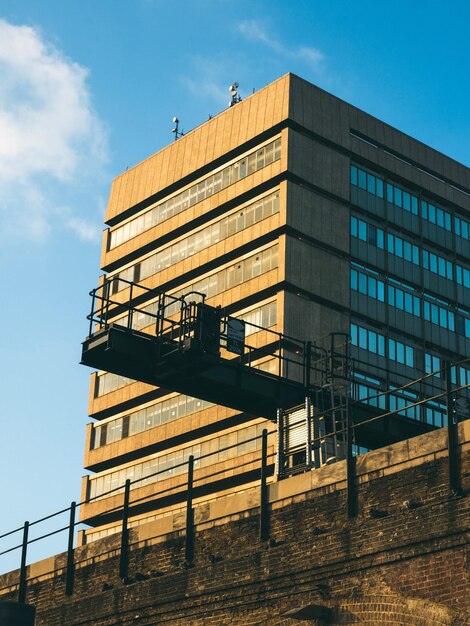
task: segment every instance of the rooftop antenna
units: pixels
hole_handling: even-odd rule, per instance
[[[241,101],[241,98],[237,91],[239,84],[238,82],[234,82],[229,88],[229,91],[232,97],[230,102],[229,103],[229,107],[233,106]]]
[[[184,135],[184,131],[183,130],[179,131],[179,119],[175,116],[172,121],[175,125],[176,126],[172,129],[172,133],[174,133],[174,137],[175,141]]]

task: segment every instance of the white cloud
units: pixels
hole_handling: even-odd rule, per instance
[[[191,60],[193,70],[191,76],[186,76],[181,79],[186,87],[192,94],[198,98],[204,97],[207,100],[213,102],[216,106],[225,107],[230,98],[228,90],[228,85],[224,87],[227,71],[225,64],[207,59],[201,56],[194,56]]]
[[[103,125],[93,110],[87,82],[88,70],[68,58],[44,39],[40,31],[29,26],[17,26],[0,19],[0,231],[7,236],[27,236],[33,239],[44,239],[55,223],[70,226],[70,220],[75,220],[73,230],[87,240],[92,239],[84,226],[87,218],[82,215],[69,217],[73,209],[60,210],[64,196],[71,196],[71,190],[80,187],[81,181],[87,180],[92,186],[107,160],[107,147]]]
[[[320,65],[325,60],[325,55],[319,50],[315,48],[307,46],[302,46],[294,48],[289,48],[268,34],[264,26],[258,20],[247,20],[239,23],[237,26],[238,31],[247,38],[262,43],[280,55],[293,59],[297,59],[304,60],[315,69],[319,69]]]
[[[85,241],[96,242],[101,239],[101,230],[97,225],[90,222],[82,218],[72,217],[67,220],[66,224],[81,240]]]

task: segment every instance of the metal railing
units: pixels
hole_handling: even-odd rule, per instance
[[[175,349],[181,348],[187,338],[197,338],[197,333],[201,331],[199,307],[205,304],[207,294],[191,291],[178,297],[122,279],[118,281],[128,284],[128,298],[114,298],[112,292],[112,278],[90,292],[92,300],[90,314],[86,317],[89,321],[89,338],[100,332],[113,326],[160,339],[165,342],[174,344]],[[332,371],[344,369],[342,362],[346,356],[344,349],[348,344],[345,333],[332,333],[327,341],[332,343],[326,349],[318,342],[303,341],[289,335],[263,327],[251,322],[244,323],[251,328],[250,336],[262,332],[267,334],[263,345],[256,345],[245,339],[240,355],[231,359],[249,368],[259,369],[260,361],[276,359],[275,372],[263,372],[264,375],[292,380],[308,388],[325,386]],[[226,350],[229,342],[228,328],[231,317],[218,307],[220,312],[219,347]],[[343,339],[343,346],[336,346],[331,337],[340,335]],[[139,315],[142,324],[135,325]],[[153,310],[147,309],[150,299]]]
[[[224,468],[198,476],[197,470],[202,460],[256,441],[261,443],[261,450],[257,449],[257,460],[239,458],[240,462],[229,470],[231,474],[246,476],[246,482],[259,481],[260,494],[259,521],[259,540],[266,540],[269,536],[269,507],[267,485],[268,478],[274,473],[275,452],[268,453],[268,432],[266,428],[261,435],[198,457],[191,456],[173,468],[179,467],[184,468],[187,477],[178,485],[172,485],[151,494],[133,498],[132,488],[137,488],[153,476],[168,474],[168,468],[126,483],[97,496],[80,502],[72,502],[70,506],[31,522],[26,521],[24,525],[0,535],[0,541],[21,533],[22,541],[1,551],[0,556],[20,550],[20,568],[17,586],[18,600],[23,603],[26,597],[27,573],[27,554],[28,546],[60,533],[67,532],[67,552],[64,591],[65,595],[72,595],[74,586],[74,573],[78,563],[75,556],[74,539],[76,527],[87,524],[86,520],[76,521],[77,509],[99,499],[114,496],[119,492],[124,492],[122,502],[93,516],[93,520],[96,525],[113,514],[122,520],[121,531],[119,574],[122,579],[128,575],[128,557],[130,544],[129,520],[142,502],[151,503],[153,512],[167,510],[170,514],[175,508],[164,503],[167,494],[177,495],[177,501],[186,503],[185,528],[185,560],[190,561],[194,555],[194,498],[203,503],[205,494],[210,501],[210,485],[216,485],[216,491],[221,491],[220,480],[225,480],[225,487],[229,488],[228,470]],[[441,398],[445,398],[447,415],[449,480],[451,495],[459,496],[462,492],[458,461],[457,418],[455,411],[455,397],[458,392],[468,389],[470,385],[453,386],[448,382],[444,391],[397,409],[373,416],[358,424],[353,424],[351,419],[343,430],[346,442],[347,492],[347,512],[349,516],[357,515],[357,484],[353,451],[354,432],[365,425],[398,414],[411,406],[420,405]],[[69,517],[68,523],[33,539],[29,538],[30,528],[67,513]],[[407,388],[437,374],[447,376],[446,380],[450,382],[451,364],[447,364],[445,368],[429,374],[402,387]],[[312,439],[312,446],[320,445],[322,439],[334,433],[323,433],[320,437]],[[376,395],[387,395],[398,390],[390,390]],[[0,590],[12,590],[10,585]]]

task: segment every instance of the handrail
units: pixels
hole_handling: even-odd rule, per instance
[[[348,428],[354,429],[361,428],[370,423],[401,413],[410,407],[426,404],[444,396],[449,397],[449,389],[406,405],[395,410],[375,415],[359,423],[345,426],[331,433],[324,433],[312,439],[312,446],[320,444],[322,440],[334,434],[346,433]],[[0,535],[0,540],[30,527],[49,520],[59,515],[75,510],[76,506],[83,506],[99,499],[103,499],[123,490],[125,486],[121,485],[93,498],[88,498],[78,503],[73,502],[71,506],[50,514],[16,529]],[[27,546],[69,529],[69,543],[71,531],[79,526],[87,526],[86,520],[76,521],[72,515],[69,525],[51,530],[38,537],[28,539],[27,532],[23,535],[27,538],[22,544],[15,545],[0,552],[0,557],[22,548],[23,557]],[[241,457],[235,466],[229,468],[215,469],[211,473],[200,476],[195,475],[195,482],[208,485],[217,476],[223,476],[228,471],[232,472],[237,469],[242,470],[247,466],[253,466],[255,460],[242,461]],[[181,484],[173,485],[132,501],[130,506],[135,506],[142,502],[161,497],[168,493],[184,495],[186,483],[182,480]],[[263,435],[257,435],[246,440],[200,456],[194,459],[195,471],[203,460],[248,444],[254,441],[263,440]],[[188,465],[188,461],[184,460],[170,468],[166,468],[135,480],[131,484],[135,486],[154,477],[167,474],[179,468],[183,469]],[[95,520],[107,517],[112,513],[117,513],[123,509],[124,505],[120,504],[99,513],[92,518]],[[444,367],[402,386],[403,389],[441,373]],[[469,389],[470,384],[454,386],[451,390],[452,394]],[[25,563],[22,556],[22,581],[25,576]],[[265,452],[263,458],[267,459],[275,456],[274,454]],[[383,395],[398,392],[400,387],[383,393]],[[452,366],[468,363],[470,359],[464,359]],[[74,548],[69,545],[69,562],[71,552]],[[246,454],[252,454],[260,450],[255,450]],[[449,364],[446,371],[450,371]],[[274,430],[268,434],[273,435]],[[184,477],[183,473],[177,475]]]

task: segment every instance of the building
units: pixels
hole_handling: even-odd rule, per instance
[[[178,296],[191,291],[206,293],[208,304],[222,306],[228,314],[244,319],[251,343],[258,348],[269,341],[267,333],[255,325],[306,341],[338,332],[351,334],[353,392],[364,404],[381,411],[402,410],[402,419],[429,429],[445,425],[445,403],[441,401],[402,408],[444,389],[443,361],[461,362],[470,351],[470,171],[460,164],[292,74],[288,74],[210,120],[113,180],[106,217],[101,266],[115,301],[124,302],[130,298],[130,282]],[[224,493],[249,485],[251,465],[260,442],[251,440],[270,424],[265,419],[139,382],[111,373],[100,372],[92,374],[89,413],[95,421],[86,428],[85,468],[94,473],[83,478],[82,500],[91,499],[80,512],[94,527],[81,536],[84,543],[115,532],[119,526],[117,518],[104,512],[121,504],[123,482],[148,477],[132,490],[132,498],[147,503],[130,521],[132,526],[161,516],[154,494],[166,493],[185,480],[179,465],[191,454],[198,457],[223,450],[206,463],[226,480]],[[148,327],[156,306],[156,295],[139,293],[141,307],[130,322],[136,330]],[[452,369],[452,385],[470,384],[470,364],[462,363]],[[276,364],[275,359],[259,356],[257,366],[268,373]],[[233,467],[243,462],[248,469],[244,480],[233,477]],[[409,389],[400,389],[406,382],[437,372]],[[226,447],[242,443],[233,459]],[[202,477],[207,468],[203,462],[195,469]]]

